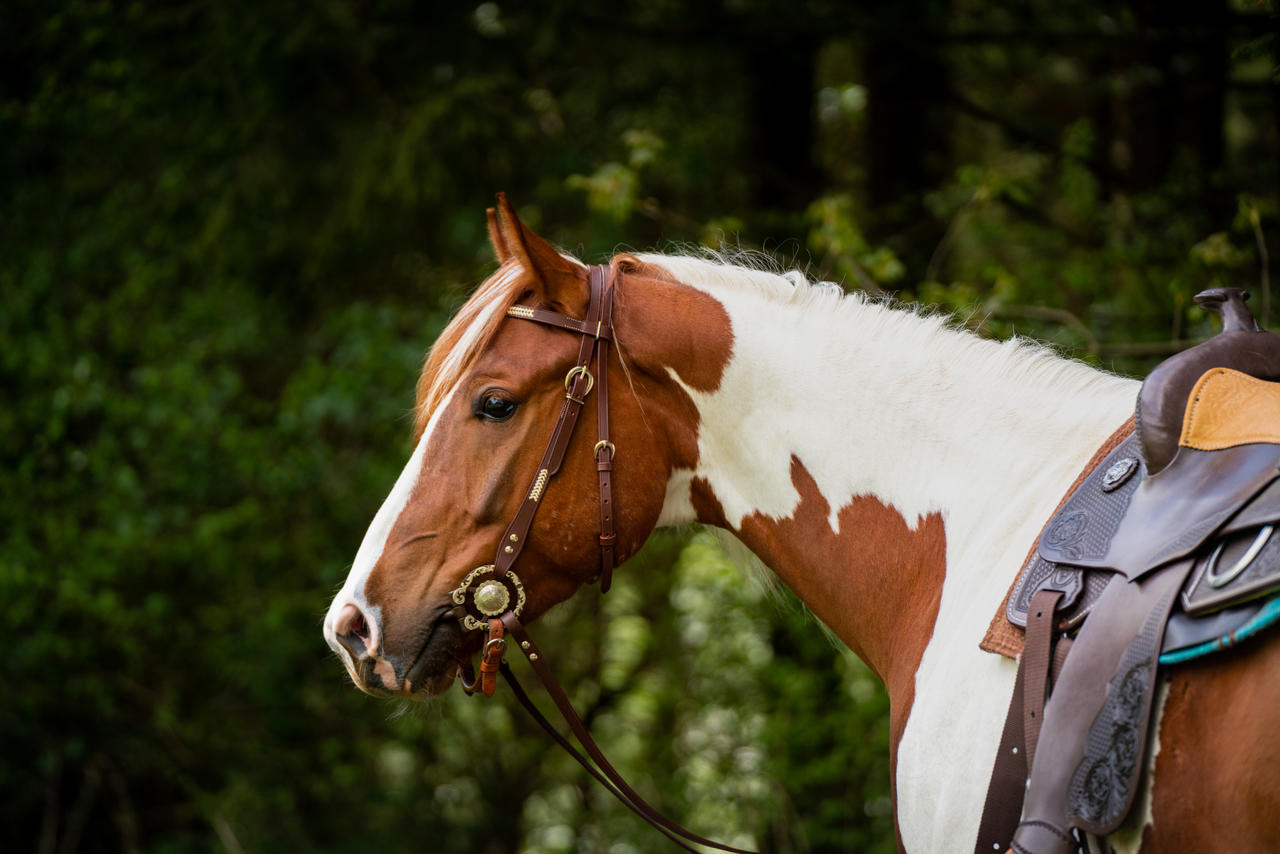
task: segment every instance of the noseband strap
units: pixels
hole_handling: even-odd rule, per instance
[[[596,265],[589,269],[590,299],[586,318],[581,320],[546,310],[520,305],[509,308],[506,315],[573,332],[582,336],[576,361],[565,377],[565,401],[523,504],[501,538],[493,566],[474,570],[454,593],[454,600],[465,612],[464,603],[475,603],[480,578],[510,578],[521,593],[519,601],[523,605],[523,591],[512,567],[524,547],[535,516],[552,478],[559,472],[586,397],[594,388],[597,401],[598,440],[593,449],[598,479],[600,518],[599,548],[600,552],[599,577],[602,592],[609,590],[616,559],[617,536],[614,523],[612,476],[616,448],[610,438],[609,419],[608,364],[612,334],[611,315],[616,281],[609,267]],[[518,617],[518,606],[489,621],[480,679],[463,677],[463,690],[493,694],[495,669],[500,671],[520,703],[543,729],[617,799],[683,849],[698,852],[690,843],[736,854],[753,854],[745,850],[723,845],[700,836],[665,817],[632,789],[600,750]],[[541,714],[502,658],[509,637],[515,640],[587,755],[583,755]],[[463,627],[471,631],[483,625],[473,617]],[[594,356],[595,375],[590,371]]]

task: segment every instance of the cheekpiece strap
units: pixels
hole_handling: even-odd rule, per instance
[[[598,438],[595,448],[600,495],[601,529],[599,544],[601,552],[600,577],[603,592],[608,589],[615,560],[616,537],[612,504],[612,462],[617,450],[609,437],[609,417],[608,374],[609,344],[612,339],[611,315],[615,281],[609,266],[595,265],[588,270],[590,291],[587,316],[581,320],[554,312],[521,305],[513,306],[506,311],[508,316],[575,332],[582,336],[577,359],[565,377],[565,399],[546,449],[521,507],[503,535],[493,564],[499,571],[509,570],[521,552],[549,482],[559,471],[586,397],[594,388],[597,395]],[[594,355],[595,374],[590,372]]]

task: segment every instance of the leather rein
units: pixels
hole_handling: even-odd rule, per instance
[[[599,436],[593,450],[598,476],[600,519],[600,582],[602,594],[609,589],[616,560],[617,535],[614,529],[612,473],[615,450],[609,429],[608,360],[613,334],[611,318],[616,276],[609,266],[596,265],[589,268],[590,296],[586,318],[581,320],[555,312],[519,305],[507,309],[507,316],[566,330],[581,336],[577,361],[565,376],[565,400],[524,502],[502,536],[494,562],[471,571],[452,595],[464,631],[486,631],[478,679],[467,661],[459,661],[460,680],[468,695],[477,691],[491,697],[496,687],[496,674],[501,673],[519,702],[556,743],[567,752],[623,804],[685,850],[697,852],[691,843],[737,854],[753,853],[711,841],[668,819],[631,788],[598,747],[519,618],[526,596],[521,581],[512,568],[522,550],[548,484],[560,469],[581,412],[592,389],[596,391]],[[575,748],[536,707],[503,659],[509,636],[514,639],[587,755]],[[590,370],[594,356],[595,374]]]

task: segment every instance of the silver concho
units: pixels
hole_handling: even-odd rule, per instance
[[[1106,492],[1113,491],[1126,482],[1138,468],[1138,460],[1133,457],[1124,457],[1113,464],[1105,473],[1102,480],[1101,488]]]
[[[506,586],[495,580],[489,580],[480,585],[473,596],[473,600],[478,610],[487,617],[494,617],[501,615],[506,609],[511,597]]]
[[[519,616],[525,604],[526,596],[521,581],[515,573],[509,570],[500,575],[492,564],[473,569],[450,595],[455,604],[464,606],[468,612],[462,619],[464,630],[478,630],[486,628],[486,623],[477,617],[489,619],[497,617],[509,610]]]

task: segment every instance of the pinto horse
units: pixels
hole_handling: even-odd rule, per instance
[[[1020,341],[986,341],[935,316],[887,305],[803,279],[701,258],[648,254],[613,257],[606,377],[611,389],[612,524],[618,563],[636,552],[656,527],[696,523],[721,528],[742,542],[880,677],[891,699],[892,784],[899,848],[913,852],[972,851],[1015,674],[1015,663],[978,646],[1041,528],[1095,450],[1132,414],[1139,385]],[[517,562],[527,623],[601,575],[596,407],[585,406],[558,473],[538,478],[539,457],[565,398],[566,372],[580,355],[578,337],[551,326],[519,321],[531,308],[582,319],[590,308],[589,269],[528,230],[502,196],[489,227],[500,265],[459,311],[431,350],[418,383],[414,452],[363,539],[350,574],[324,620],[325,635],[359,688],[378,696],[430,697],[445,692],[484,641],[481,630],[463,628],[451,595],[475,568],[491,563],[534,482],[540,501]],[[1105,842],[1112,851],[1280,851],[1280,685],[1280,645],[1259,642],[1165,673],[1151,730],[1146,783],[1125,827]]]

